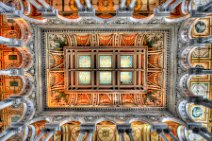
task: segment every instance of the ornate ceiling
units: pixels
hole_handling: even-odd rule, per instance
[[[212,62],[211,38],[212,33],[211,26],[212,19],[211,15],[192,15],[189,10],[198,10],[197,6],[206,4],[208,0],[196,2],[186,1],[142,0],[128,0],[124,1],[116,0],[64,0],[60,1],[52,0],[15,0],[2,2],[8,3],[4,10],[0,2],[0,22],[0,92],[1,106],[8,102],[10,107],[4,108],[0,113],[0,137],[12,128],[18,127],[24,124],[24,130],[20,129],[17,137],[11,135],[11,140],[19,140],[21,133],[32,140],[63,140],[67,141],[84,140],[102,141],[133,140],[139,141],[158,140],[164,140],[161,134],[157,134],[155,125],[161,124],[171,129],[172,134],[180,140],[197,140],[204,141],[202,137],[188,130],[187,123],[199,122],[210,131],[212,118],[210,109],[198,104],[190,103],[184,97],[189,95],[201,96],[211,100],[211,75],[196,76],[187,71],[194,67],[200,67],[211,70]],[[168,134],[163,134],[169,141],[174,139]],[[209,39],[201,45],[199,38]],[[125,133],[121,134],[119,129],[123,129]],[[128,131],[130,126],[130,134]]]
[[[164,107],[166,94],[165,87],[166,50],[167,46],[166,42],[167,31],[152,31],[153,33],[145,31],[141,32],[118,31],[102,32],[97,30],[95,34],[84,33],[79,33],[75,32],[69,33],[60,33],[57,31],[50,31],[52,30],[46,32],[44,41],[46,45],[46,50],[50,50],[46,54],[47,62],[46,69],[47,79],[47,98],[48,100],[47,107],[83,107],[92,106],[97,107],[120,106],[141,107],[145,106]],[[101,67],[101,59],[98,66],[96,63],[99,57],[107,57]],[[90,81],[90,79],[95,81],[85,83],[85,81]],[[123,79],[123,85],[118,81]],[[112,77],[108,80],[106,77]],[[101,86],[101,83],[106,84]],[[127,47],[133,47],[130,49]],[[98,52],[94,54],[93,52]],[[83,76],[84,74],[88,76]]]

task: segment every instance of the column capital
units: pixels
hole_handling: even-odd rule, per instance
[[[22,76],[24,74],[24,70],[21,68],[14,68],[14,69],[0,70],[0,75],[14,76]]]
[[[50,132],[55,133],[56,133],[56,131],[60,130],[60,125],[56,123],[47,123],[42,131],[42,132],[46,134],[47,133],[52,133]]]
[[[53,19],[57,18],[58,14],[58,10],[53,8],[49,9],[45,9],[41,10],[42,17],[49,19]]]
[[[203,72],[204,68],[197,66],[195,67],[189,68],[188,73],[191,75],[198,75],[203,74]]]
[[[162,11],[160,8],[156,8],[152,11],[154,11],[153,14],[154,12],[154,16],[159,17],[165,17],[170,16],[170,12],[167,8],[167,10],[163,9]]]
[[[163,134],[166,132],[166,130],[169,134],[170,132],[167,125],[164,123],[154,122],[152,125],[152,130],[156,131],[157,134],[162,137],[164,141],[168,141],[167,137]],[[165,132],[164,131],[165,129]]]
[[[116,127],[118,131],[119,136],[120,134],[121,140],[122,141],[124,141],[124,132],[126,132],[130,139],[130,141],[134,141],[133,135],[132,132],[131,124],[129,123],[125,123],[121,124],[117,124]]]
[[[117,16],[120,17],[132,17],[133,14],[133,10],[127,9],[122,10],[124,9],[118,9],[116,12]]]
[[[208,44],[211,44],[212,42],[212,36],[207,36],[209,37],[202,37],[191,39],[189,43],[190,46],[204,46]]]
[[[20,12],[22,11],[18,10],[13,10],[15,11],[10,11],[3,14],[7,16],[7,20],[11,20],[19,18],[24,14]],[[20,42],[19,44],[21,44]]]
[[[2,100],[1,102],[0,100],[0,109],[6,108],[6,107],[10,106],[17,107],[21,104],[22,100],[15,98],[10,97],[10,98]]]
[[[46,123],[46,128],[59,130],[60,128],[60,124],[58,123]]]
[[[11,125],[5,130],[11,131],[16,133],[14,134],[16,134],[20,132],[26,127],[26,123],[22,122],[12,122]]]
[[[122,124],[117,124],[116,126],[119,134],[120,133],[125,133],[123,132],[131,133],[132,131],[131,124],[129,123],[124,123]]]
[[[80,126],[80,132],[94,132],[95,130],[95,124],[93,123],[82,123]]]
[[[24,122],[11,122],[11,126],[14,127],[26,127],[26,123]]]
[[[190,123],[186,123],[186,127],[189,129],[191,129],[195,127],[199,127],[198,128],[202,127],[202,124],[201,123],[193,122],[188,122]]]
[[[24,74],[24,70],[22,68],[19,68],[15,69],[11,69],[7,71],[10,71],[10,74],[8,75],[13,76],[22,76]]]
[[[202,5],[198,7],[197,6],[197,11],[200,12],[207,13],[208,14],[212,13],[212,1],[210,1],[204,5]]]
[[[190,14],[192,18],[197,18],[206,17],[208,15],[205,13],[194,10],[191,10]]]
[[[204,69],[204,68],[200,66],[196,66],[196,67],[189,68],[188,73],[191,75],[203,75],[212,74],[212,70],[210,69]]]
[[[156,129],[161,128],[159,129],[163,129],[167,128],[167,124],[160,122],[153,122],[151,126],[152,126],[153,130]]]
[[[79,16],[82,17],[95,17],[95,9],[92,8],[91,10],[83,9],[78,11]]]
[[[21,47],[23,45],[23,41],[18,39],[10,38],[8,38],[0,36],[0,44],[4,44],[10,47]]]

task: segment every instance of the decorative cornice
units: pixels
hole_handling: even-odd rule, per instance
[[[44,108],[43,103],[46,103],[46,98],[41,98],[42,94],[44,97],[46,92],[39,88],[42,86],[47,86],[41,82],[41,78],[46,78],[42,75],[45,71],[45,61],[44,36],[43,32],[50,32],[48,31],[55,32],[76,32],[76,31],[84,33],[88,31],[98,31],[105,32],[115,31],[142,32],[149,31],[147,32],[164,31],[167,37],[166,40],[167,44],[166,48],[168,52],[166,53],[167,57],[167,60],[170,60],[170,49],[175,47],[172,42],[174,39],[172,38],[177,36],[176,27],[179,27],[179,24],[171,25],[157,24],[153,24],[150,27],[149,24],[143,24],[141,25],[137,24],[129,26],[128,24],[124,24],[121,26],[118,24],[112,24],[109,26],[98,24],[93,24],[89,25],[84,23],[82,24],[71,24],[67,25],[64,23],[59,22],[56,24],[53,22],[49,22],[49,24],[43,25],[32,25],[33,32],[33,39],[31,44],[33,44],[32,49],[35,55],[35,67],[30,71],[35,72],[36,92],[36,97],[35,101],[37,102],[36,105],[37,111],[35,112],[46,115],[50,113],[59,114],[55,111],[61,111],[59,112],[68,115],[75,111],[80,112],[80,113],[84,111],[105,113],[106,112],[114,111],[119,112],[129,113],[138,115],[137,113],[141,113],[150,115],[154,115],[158,111],[167,111],[167,107],[159,108],[150,107],[128,108],[119,107],[107,108],[89,108],[83,107],[75,108],[66,107],[68,108]],[[166,74],[166,79],[168,80],[168,76],[171,71],[169,71],[170,67],[168,67]],[[166,93],[170,93],[170,86],[167,86]],[[43,58],[40,58],[39,55],[43,55]],[[169,82],[167,80],[166,85],[169,85]],[[41,38],[36,38],[39,36]],[[166,103],[169,101],[167,99]]]
[[[162,16],[158,17],[152,15],[152,16],[142,19],[135,19],[131,17],[122,17],[116,16],[110,19],[102,19],[94,16],[92,17],[81,17],[77,19],[65,20],[58,17],[47,19],[47,22],[45,23],[37,23],[37,25],[42,25],[46,24],[51,25],[62,25],[60,24],[69,25],[92,25],[97,24],[95,25],[102,24],[122,24],[120,25],[125,24],[164,24],[168,25],[175,24],[177,23],[167,23],[166,18],[167,17]]]

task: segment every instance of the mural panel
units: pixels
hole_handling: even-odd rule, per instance
[[[141,32],[135,33],[121,32],[117,34],[112,32],[104,33],[99,32],[94,34],[87,33],[51,32],[52,31],[45,33],[46,50],[47,48],[48,52],[46,52],[47,62],[47,98],[48,96],[47,105],[49,108],[70,107],[85,107],[91,104],[97,107],[105,107],[112,106],[116,103],[114,98],[119,99],[118,103],[121,106],[130,106],[134,107],[138,106],[163,107],[165,103],[164,94],[165,96],[165,85],[161,84],[165,82],[165,73],[161,69],[166,62],[164,54],[165,44],[165,37],[166,31],[155,31],[155,33]],[[95,43],[94,41],[93,37],[95,37]]]

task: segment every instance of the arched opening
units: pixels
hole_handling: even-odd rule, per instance
[[[116,10],[118,6],[118,2],[117,1],[105,0],[100,0],[96,1],[93,1],[93,7],[94,7],[96,11],[95,12],[96,16],[103,19],[108,19],[114,17],[116,14]]]
[[[14,48],[9,48],[5,47],[7,48],[2,48],[0,51],[1,55],[0,60],[1,65],[0,68],[1,70],[15,68],[19,68],[21,65],[23,60],[21,59],[23,58],[21,53],[18,49]]]
[[[60,131],[57,131],[55,135],[54,136],[54,141],[76,141],[79,135],[80,129],[80,124],[82,124],[78,121],[72,121],[68,122],[62,125]],[[85,137],[86,139],[86,136]]]
[[[182,9],[181,11],[182,7],[181,9],[182,4],[180,4],[171,12],[169,17],[166,18],[171,19],[175,19],[180,18],[184,16],[186,16],[186,14],[183,14]],[[170,4],[172,4],[176,1],[174,1]]]
[[[75,19],[79,18],[78,10],[75,0],[71,0],[67,1],[63,0],[64,1],[54,1],[52,2],[52,6],[59,11],[59,15],[64,17],[68,19]],[[85,6],[85,0],[79,0],[82,5]]]
[[[115,123],[114,123],[110,121],[102,121],[96,124],[96,130],[93,136],[93,141],[99,140],[104,141],[113,141],[117,139],[118,137],[118,133],[116,131],[116,127]]]
[[[154,8],[155,8],[161,4],[163,3],[161,1],[157,2],[156,0],[136,0],[136,4],[134,8],[133,9],[133,18],[137,19],[141,19],[146,18],[154,14],[153,13]],[[131,5],[130,4],[132,0],[127,0],[127,5]]]
[[[154,140],[158,140],[159,138],[159,137],[156,132],[152,131],[151,129],[151,125],[145,122],[141,121],[135,121],[131,122],[132,133],[134,138],[134,140],[145,141]],[[129,136],[125,135],[127,136],[125,136],[126,140],[129,140]]]
[[[177,132],[178,127],[182,125],[181,124],[173,120],[167,120],[163,122],[166,123],[168,127],[171,131],[174,136],[177,137],[178,137]],[[168,140],[172,140],[170,136],[166,134],[164,135],[166,136]]]
[[[0,82],[2,83],[1,88],[0,87],[2,99],[5,99],[13,95],[17,95],[20,94],[20,93],[24,87],[23,79],[17,76],[0,76]]]
[[[194,134],[191,130],[187,130],[185,126],[182,125],[177,128],[177,133],[179,140],[185,140],[188,141],[186,140],[193,141],[206,141],[203,137],[197,134]]]
[[[48,123],[48,121],[46,120],[40,120],[35,122],[29,125],[31,126],[28,126],[29,130],[28,137],[34,139],[34,137],[38,136],[44,127],[45,127],[46,123]],[[44,136],[40,139],[44,139],[45,137]]]

